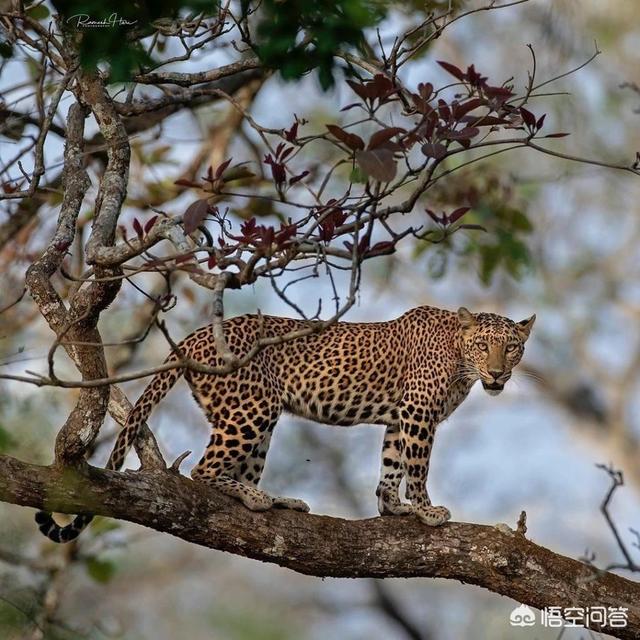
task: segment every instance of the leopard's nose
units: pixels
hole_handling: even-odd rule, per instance
[[[503,370],[492,369],[488,369],[488,374],[493,377],[496,381],[504,374]]]

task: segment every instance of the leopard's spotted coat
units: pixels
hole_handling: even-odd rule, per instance
[[[300,500],[270,496],[258,488],[272,432],[283,411],[331,425],[349,426],[361,423],[386,425],[379,483],[377,491],[380,514],[401,514],[412,512],[428,525],[439,525],[451,518],[448,508],[431,505],[426,486],[429,460],[437,425],[453,412],[468,394],[474,382],[479,379],[490,394],[499,394],[521,357],[535,317],[517,323],[502,316],[486,313],[472,314],[463,307],[457,313],[425,306],[413,309],[393,321],[373,323],[337,323],[321,332],[265,348],[246,366],[224,377],[173,368],[157,374],[138,400],[116,442],[107,467],[119,470],[143,422],[183,373],[213,429],[205,453],[191,473],[193,480],[208,483],[241,500],[251,510],[264,510],[276,505],[306,511],[309,507]],[[224,322],[224,333],[230,348],[239,357],[248,351],[259,337],[281,335],[305,326],[303,321],[271,316],[244,315]],[[217,355],[211,326],[204,326],[179,343],[179,351],[193,360],[215,367],[224,364]],[[74,538],[90,522],[90,515],[79,516],[70,526],[60,528],[47,513],[38,513],[40,529],[52,539],[63,542]],[[405,476],[408,504],[401,501],[398,487]]]

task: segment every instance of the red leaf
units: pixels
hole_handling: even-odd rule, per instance
[[[215,255],[211,254],[207,262],[207,265],[209,269],[211,269],[217,265],[217,260]]]
[[[570,135],[570,133],[554,133],[550,134],[543,136],[545,138],[558,138],[565,137]]]
[[[378,98],[381,103],[387,102],[388,97],[398,92],[391,79],[382,74],[376,74],[370,84],[369,92],[372,92],[372,96]]]
[[[270,248],[274,242],[275,238],[275,230],[273,226],[268,226],[260,225],[257,230],[258,232],[259,242],[254,243],[256,247],[263,247]]]
[[[255,217],[253,217],[241,225],[241,230],[242,234],[246,237],[250,237],[256,233],[257,227],[257,222]]]
[[[209,211],[209,206],[206,199],[199,199],[189,205],[183,216],[184,233],[187,235],[195,231],[204,219]]]
[[[391,150],[384,148],[372,149],[374,150],[360,151],[356,151],[356,161],[363,172],[367,175],[381,182],[388,182],[394,179],[397,169],[397,164],[394,158]]]
[[[430,139],[438,123],[438,118],[435,112],[431,112],[431,113],[425,116],[415,132],[419,139]],[[406,145],[406,138],[405,143]]]
[[[280,154],[280,161],[283,162],[291,153],[295,149],[292,147],[290,147],[286,149]]]
[[[335,200],[330,200],[324,208],[318,211],[319,217],[323,217],[320,223],[320,238],[327,242],[333,238],[336,227],[340,226],[346,221],[347,216],[341,208],[337,207],[330,209],[329,213],[325,213],[335,202]]]
[[[174,182],[175,185],[194,188],[197,188],[201,186],[200,183],[195,182],[191,180],[185,179],[179,179]]]
[[[536,123],[536,129],[539,130],[542,128],[546,117],[546,114],[543,114],[538,120]]]
[[[445,101],[439,98],[438,103],[438,111],[442,119],[448,121],[451,116],[451,111],[449,107]]]
[[[362,83],[350,80],[345,81],[359,97],[364,100],[367,99],[368,95],[367,88]]]
[[[215,176],[217,179],[221,177],[226,168],[228,167],[231,162],[232,158],[229,158],[229,159],[225,161],[218,167],[216,171]]]
[[[369,140],[368,149],[373,149],[385,146],[389,142],[392,137],[405,132],[405,129],[398,127],[392,127],[380,130],[374,133]]]
[[[149,233],[149,232],[152,228],[156,222],[158,218],[158,214],[146,222],[144,229],[145,234]]]
[[[496,87],[487,85],[483,87],[484,93],[490,97],[498,98],[503,101],[513,95],[514,95],[512,90],[506,87]]]
[[[380,255],[385,255],[389,254],[394,253],[395,249],[395,243],[392,241],[382,241],[384,242],[379,242],[372,246],[367,252],[367,256]]]
[[[456,104],[453,108],[453,114],[456,119],[460,119],[471,111],[477,108],[486,104],[486,100],[479,98],[474,98],[460,104]]]
[[[439,216],[433,211],[429,209],[425,209],[426,212],[432,220],[439,224],[445,224],[447,220],[447,219],[446,215]]]
[[[520,113],[522,117],[524,122],[529,129],[534,129],[536,125],[536,118],[534,114],[530,111],[523,107],[520,107]]]
[[[140,239],[144,236],[144,232],[141,224],[136,217],[135,219],[134,217],[133,223],[133,227],[137,235]]]
[[[421,148],[422,152],[426,157],[430,157],[434,158],[438,160],[444,157],[447,152],[447,148],[443,144],[437,143],[426,143]]]
[[[362,106],[361,103],[352,103],[348,105],[339,110],[342,112],[344,112],[349,110],[355,107],[360,107]]]
[[[285,131],[284,134],[287,141],[292,143],[296,141],[298,129],[298,122],[294,122],[290,129]]]
[[[456,78],[462,82],[465,78],[465,73],[460,69],[456,66],[452,64],[445,61],[437,61],[439,65]]]
[[[358,244],[357,251],[358,255],[364,255],[369,247],[370,242],[370,238],[369,235],[364,235]]]
[[[426,100],[417,94],[412,93],[410,96],[412,100],[417,111],[423,114],[430,114],[434,109],[428,104]]]
[[[276,244],[280,247],[284,245],[288,241],[296,235],[297,231],[297,226],[291,223],[291,221],[289,218],[289,224],[285,225],[281,223],[281,229],[276,233],[275,238]]]
[[[423,99],[423,100],[427,101],[430,97],[433,92],[433,85],[429,82],[425,83],[418,83],[418,92]]]
[[[452,212],[452,213],[448,215],[448,220],[450,224],[454,223],[467,213],[470,209],[470,207],[460,207]]]
[[[23,181],[17,182],[14,184],[10,184],[12,183],[8,181],[3,183],[2,187],[4,192],[10,194],[14,193],[20,189],[23,183]]]
[[[300,174],[296,176],[291,177],[289,180],[289,184],[290,186],[296,183],[301,180],[305,177],[310,173],[309,170],[305,170]]]
[[[471,85],[475,87],[485,87],[487,78],[483,76],[475,70],[473,63],[467,69],[466,78]]]
[[[442,135],[447,139],[459,141],[467,141],[476,136],[480,133],[479,129],[475,127],[466,127],[458,131],[450,131]]]
[[[270,165],[272,177],[276,185],[280,185],[286,181],[286,173],[285,168],[283,164],[274,160],[271,154],[267,154],[264,159],[265,164]],[[276,155],[280,150],[280,146],[276,150]]]
[[[506,119],[488,115],[484,116],[479,116],[467,115],[460,118],[460,122],[471,123],[474,127],[483,126],[493,126],[498,125],[509,124],[510,122]]]
[[[332,135],[345,144],[352,150],[361,150],[365,147],[363,139],[358,135],[347,132],[339,126],[331,124],[332,125],[325,125],[326,127]]]

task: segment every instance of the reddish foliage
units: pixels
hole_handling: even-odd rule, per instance
[[[391,142],[391,138],[402,133],[406,133],[405,128],[395,127],[390,127],[376,132],[371,136],[367,148],[369,150],[383,147],[390,149],[393,151],[400,151],[403,147],[397,143]]]
[[[359,81],[347,80],[347,82],[352,89],[358,96],[372,107],[375,101],[378,100],[378,107],[393,100],[398,91],[397,87],[395,87],[392,80],[383,74],[376,74],[371,80],[363,81]]]
[[[183,216],[184,233],[187,235],[195,231],[202,223],[210,210],[210,207],[206,199],[199,199],[189,205]]]
[[[319,235],[321,240],[328,242],[333,239],[336,228],[337,228],[343,225],[347,217],[347,215],[340,206],[336,206],[336,200],[330,200],[324,208],[317,211],[317,216],[321,218]]]
[[[150,220],[148,220],[144,226],[144,233],[148,235],[149,232],[155,224],[158,219],[158,215],[154,215]]]
[[[295,142],[297,138],[298,128],[298,122],[296,121],[289,129],[284,131],[284,135],[286,140],[291,143]]]
[[[356,152],[356,160],[361,170],[368,176],[382,182],[389,182],[395,178],[397,170],[397,163],[394,158],[393,153],[389,148],[383,147],[379,148]]]
[[[237,236],[229,234],[232,239],[245,244],[253,246],[258,249],[268,252],[274,249],[280,250],[290,246],[297,233],[297,226],[289,220],[287,224],[281,223],[280,228],[277,233],[273,226],[258,225],[255,216],[241,225],[240,229],[241,235]]]
[[[142,226],[138,219],[134,217],[133,223],[133,227],[139,239],[142,239],[144,235],[144,231]]]
[[[365,147],[363,139],[359,136],[348,132],[336,125],[330,124],[325,126],[332,135],[345,144],[352,150],[361,150]]]

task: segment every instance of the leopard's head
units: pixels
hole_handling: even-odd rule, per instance
[[[528,338],[536,316],[517,322],[495,314],[485,313],[473,314],[462,306],[458,311],[458,318],[460,325],[460,331],[462,358],[462,373],[466,378],[481,381],[484,389],[491,395],[498,395],[503,389],[506,382],[510,379],[512,370],[522,358],[525,343]]]

